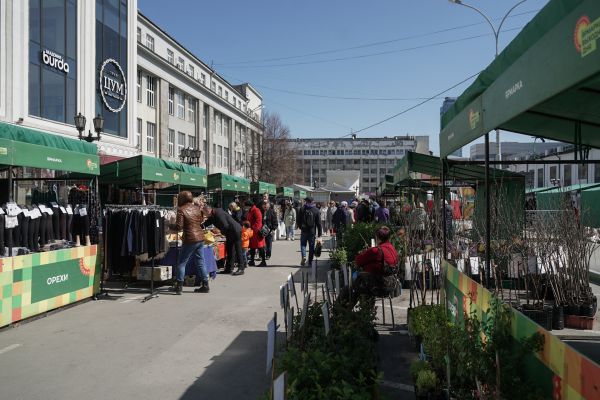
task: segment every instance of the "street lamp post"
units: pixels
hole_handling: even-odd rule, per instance
[[[79,134],[78,136],[80,140],[84,140],[91,144],[94,141],[99,141],[101,138],[101,134],[103,131],[103,127],[104,121],[103,116],[97,115],[93,120],[94,131],[96,132],[96,136],[92,136],[91,130],[88,130],[88,135],[83,137],[83,131],[85,130],[86,122],[86,117],[79,112],[74,118],[75,126]]]
[[[522,0],[517,3],[511,8],[508,11],[501,20],[501,21],[497,28],[495,28],[490,18],[484,13],[479,9],[471,5],[465,3],[461,0],[448,0],[452,3],[463,6],[469,8],[473,10],[482,16],[488,24],[492,30],[495,40],[495,54],[494,58],[498,57],[499,51],[499,36],[501,28],[505,21],[512,11],[527,0]],[[499,129],[496,129],[496,158],[499,162],[502,160],[500,140],[500,134]]]

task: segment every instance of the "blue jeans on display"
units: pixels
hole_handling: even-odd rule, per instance
[[[301,254],[302,258],[306,258],[306,247],[308,243],[309,249],[309,253],[308,260],[309,266],[312,261],[314,256],[314,250],[315,246],[316,234],[314,233],[301,231],[300,246]]]
[[[294,237],[294,226],[292,225],[288,226],[286,226],[286,239],[293,239]]]
[[[201,278],[201,281],[208,281],[208,274],[207,274],[203,259],[203,252],[204,242],[196,242],[198,243],[184,244],[181,249],[177,275],[176,279],[180,282],[184,282],[185,273],[185,269],[190,257],[192,257],[196,267],[198,276]]]

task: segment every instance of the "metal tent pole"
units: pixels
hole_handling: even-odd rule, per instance
[[[486,201],[486,208],[485,217],[486,221],[485,238],[485,265],[486,285],[489,289],[489,280],[491,275],[490,258],[491,227],[490,214],[490,191],[491,191],[489,179],[489,133],[485,133],[485,179]]]

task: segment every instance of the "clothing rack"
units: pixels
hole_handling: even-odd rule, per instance
[[[154,205],[127,205],[107,204],[103,209],[125,210],[129,209],[134,210],[173,211],[173,207],[169,207]],[[154,289],[155,255],[151,259],[151,270],[150,289],[150,293],[141,301],[144,303],[153,298],[158,298],[158,293]],[[107,252],[108,238],[105,234],[105,249],[104,247],[105,255]],[[106,270],[108,266],[107,265],[107,256],[105,256],[103,266],[103,270]],[[101,285],[103,288],[103,279],[101,279]],[[104,271],[101,274],[104,275]]]

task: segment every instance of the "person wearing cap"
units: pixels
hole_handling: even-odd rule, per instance
[[[302,259],[301,260],[301,266],[306,266],[306,246],[309,245],[308,264],[311,265],[313,260],[315,246],[316,236],[321,237],[322,235],[322,229],[320,216],[320,212],[315,206],[311,197],[306,197],[304,206],[300,210],[297,217],[297,225],[301,232],[300,247]]]
[[[346,201],[342,201],[339,206],[336,210],[332,217],[332,223],[336,233],[336,241],[338,245],[341,245],[343,238],[344,233],[347,228],[348,222],[349,221],[348,204]]]

